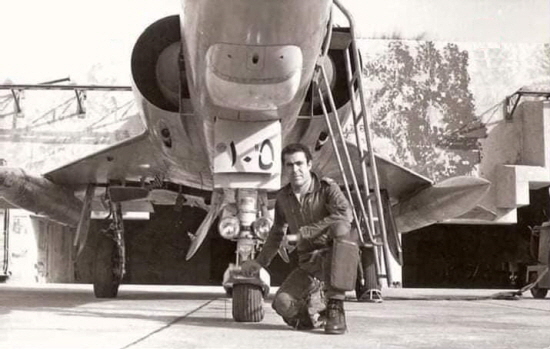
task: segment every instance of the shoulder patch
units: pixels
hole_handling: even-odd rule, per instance
[[[322,176],[321,181],[326,183],[330,185],[334,184],[337,185],[337,182],[331,178],[329,177],[323,177]]]

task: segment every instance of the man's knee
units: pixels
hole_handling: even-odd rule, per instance
[[[351,225],[349,222],[345,221],[339,221],[332,223],[329,229],[330,237],[331,235],[332,239],[339,240],[348,240],[350,237]]]
[[[293,318],[297,316],[301,306],[302,306],[301,302],[291,295],[283,292],[284,293],[278,293],[276,294],[272,304],[272,308],[281,316],[285,318]]]

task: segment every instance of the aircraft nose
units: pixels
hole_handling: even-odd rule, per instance
[[[263,46],[257,45],[240,45],[219,43],[211,46],[207,52],[206,85],[210,96],[217,105],[238,110],[272,110],[291,101],[298,90],[300,82],[303,57],[301,50],[298,46],[290,45]]]

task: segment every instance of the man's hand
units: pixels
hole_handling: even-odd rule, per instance
[[[284,238],[288,244],[289,245],[296,245],[301,239],[301,235],[299,234],[286,234]]]
[[[259,263],[254,260],[247,260],[241,264],[241,270],[243,275],[248,276],[253,276],[257,275],[262,267]]]
[[[316,231],[309,226],[303,226],[299,228],[298,234],[300,235],[300,239],[310,239],[314,233]]]

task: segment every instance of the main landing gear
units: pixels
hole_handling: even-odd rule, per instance
[[[532,253],[539,263],[527,266],[527,281],[531,284],[536,283],[530,290],[533,297],[537,299],[541,299],[545,298],[550,287],[550,275],[549,271],[550,261],[550,222],[545,222],[540,226],[535,226],[532,230],[531,242],[532,244]]]
[[[98,239],[96,250],[95,264],[93,270],[93,285],[94,293],[97,298],[116,298],[119,286],[125,273],[125,258],[124,235],[122,212],[120,203],[110,203],[111,209],[111,222],[108,228],[101,230]]]

